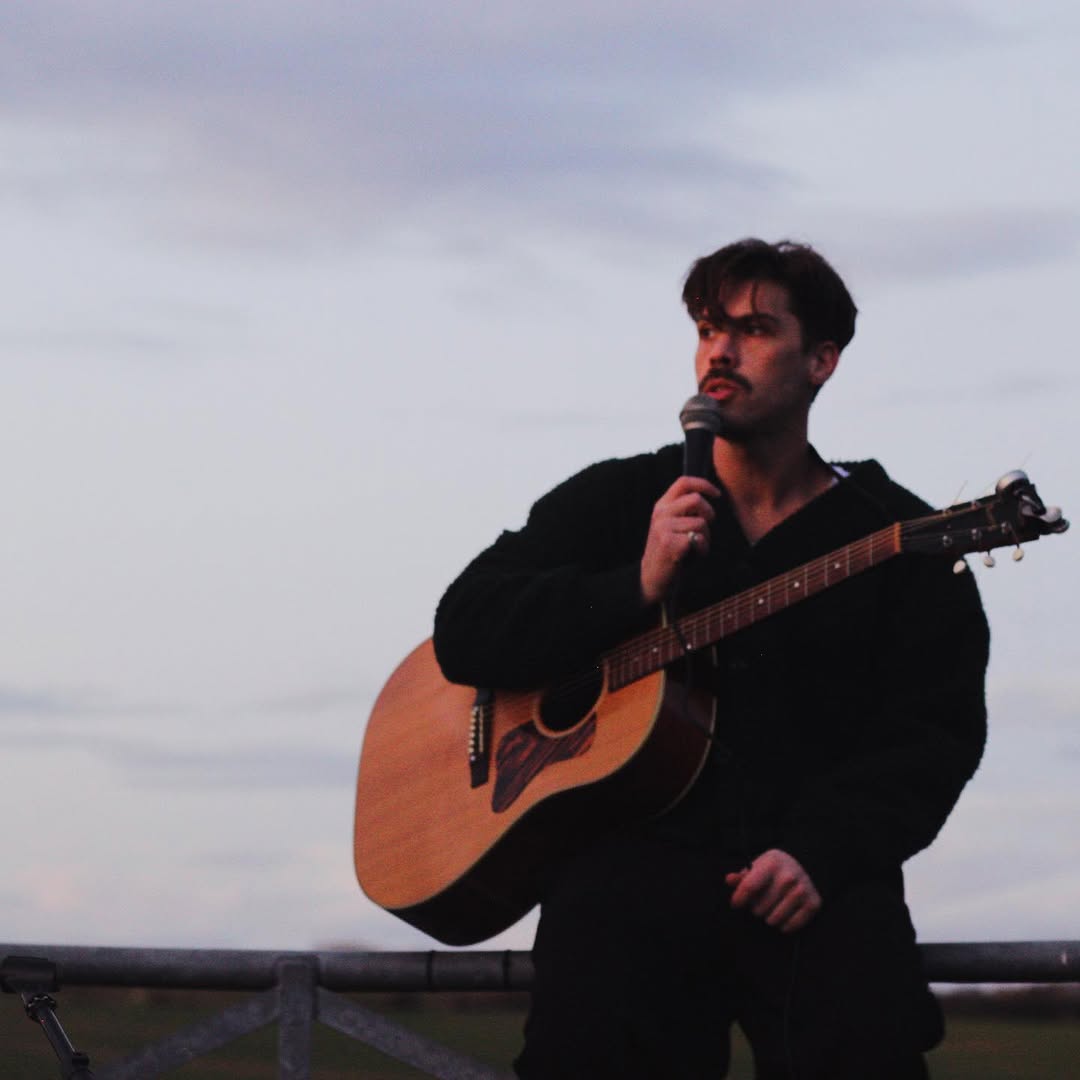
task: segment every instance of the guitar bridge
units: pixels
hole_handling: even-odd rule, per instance
[[[493,690],[486,688],[478,688],[470,714],[468,746],[468,757],[471,788],[477,788],[487,783],[490,769],[490,745],[495,699]]]

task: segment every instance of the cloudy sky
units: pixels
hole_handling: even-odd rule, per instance
[[[813,241],[848,279],[861,310],[859,334],[815,411],[813,439],[827,458],[878,457],[897,478],[937,505],[980,494],[1008,469],[1025,467],[1048,500],[1080,515],[1073,427],[1080,405],[1074,322],[1080,273],[1080,151],[1076,142],[1080,15],[1071,0],[687,2],[667,11],[635,0],[253,3],[16,0],[0,8],[0,227],[5,240],[0,328],[0,488],[7,506],[0,535],[3,908],[7,942],[305,948],[337,943],[428,948],[430,940],[374,908],[357,890],[350,867],[353,782],[364,722],[384,678],[429,629],[440,590],[501,528],[519,525],[534,497],[585,463],[678,440],[677,411],[691,390],[692,330],[677,301],[692,259],[744,234]],[[924,940],[1076,937],[1080,890],[1077,565],[1072,534],[1031,545],[1024,563],[976,569],[993,626],[991,743],[982,768],[936,846],[909,865],[910,902]],[[528,946],[528,921],[499,942]]]

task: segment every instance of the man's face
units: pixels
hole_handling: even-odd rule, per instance
[[[839,353],[832,343],[804,347],[800,323],[791,310],[788,289],[768,281],[733,284],[722,291],[710,315],[699,319],[695,368],[699,391],[707,394],[719,403],[729,426],[729,438],[738,442],[752,436],[773,434],[795,424],[803,425],[815,390],[826,381],[833,371]]]

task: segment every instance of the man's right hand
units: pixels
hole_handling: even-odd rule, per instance
[[[677,479],[655,504],[641,567],[641,592],[647,605],[661,602],[671,584],[678,566],[693,548],[704,555],[709,549],[709,524],[716,514],[707,499],[722,497],[719,489],[705,479],[685,476]]]

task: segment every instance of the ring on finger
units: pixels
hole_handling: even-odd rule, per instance
[[[691,548],[696,548],[700,534],[694,530],[690,530],[687,534],[689,544]]]

